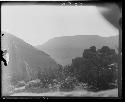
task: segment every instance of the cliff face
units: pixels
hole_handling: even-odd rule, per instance
[[[7,73],[10,75],[12,81],[15,82],[21,80],[28,81],[34,79],[38,77],[38,73],[44,73],[46,71],[50,71],[54,70],[58,68],[58,64],[47,54],[42,51],[39,50],[35,48],[31,45],[26,43],[22,40],[10,34],[3,32],[2,31],[3,36],[1,37],[2,49],[6,49],[9,55],[9,62],[7,66],[4,66],[2,62],[3,78],[6,77]]]
[[[111,48],[115,49],[117,52],[118,43],[119,39],[118,36],[107,37],[103,37],[95,35],[78,35],[76,36],[69,36],[59,37],[51,39],[47,42],[45,44],[36,46],[36,48],[40,49],[41,50],[46,52],[47,53],[53,58],[60,64],[64,65],[71,64],[72,58],[79,57],[81,57],[84,50],[85,49],[87,49],[92,46],[96,46],[97,49],[101,48],[103,46],[109,46]]]

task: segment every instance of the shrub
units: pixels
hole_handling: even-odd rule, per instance
[[[75,86],[75,88],[73,89],[80,90],[84,89],[87,90],[88,88],[88,84],[86,83],[81,83],[83,82],[79,83]]]
[[[26,82],[25,84],[25,81],[18,81],[16,85],[15,86],[16,88],[20,87],[25,86]]]
[[[14,91],[14,84],[13,86],[11,82],[11,78],[12,78],[10,74],[6,73],[7,74],[3,73],[2,80],[2,96],[7,96],[13,93]]]
[[[70,91],[68,90],[73,90],[77,83],[77,79],[74,77],[68,76],[61,84],[60,89],[63,90]]]
[[[33,80],[26,83],[25,88],[28,89],[32,89],[36,88],[43,87],[43,84],[39,81],[41,80],[35,79],[37,80]]]

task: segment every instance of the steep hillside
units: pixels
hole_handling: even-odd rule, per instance
[[[2,41],[2,49],[7,49],[7,50],[9,54],[9,62],[8,66],[4,66],[2,62],[3,76],[3,78],[5,78],[8,72],[9,77],[10,76],[12,81],[15,82],[21,80],[28,81],[34,79],[36,79],[38,77],[38,73],[44,73],[46,71],[51,71],[58,68],[58,64],[47,54],[42,51],[39,50],[35,48],[31,45],[27,43],[26,43],[22,40],[10,34],[3,32],[4,36],[3,34],[1,41]]]
[[[53,58],[60,64],[65,65],[70,64],[72,60],[72,58],[79,57],[81,56],[84,50],[85,49],[86,49],[94,45],[95,46],[98,48],[96,49],[100,48],[105,45],[110,46],[108,47],[116,49],[117,52],[118,42],[118,36],[106,37],[102,37],[95,35],[78,35],[76,36],[70,36],[58,37],[51,39],[47,42],[45,44],[36,46],[36,48],[37,48],[47,53]]]

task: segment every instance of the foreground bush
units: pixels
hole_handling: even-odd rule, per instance
[[[77,79],[74,77],[69,76],[61,83],[60,90],[64,90],[68,91],[73,90],[78,83]]]
[[[89,88],[87,83],[81,83],[83,82],[79,83],[76,85],[75,85],[74,89],[77,90],[88,90],[88,88]]]

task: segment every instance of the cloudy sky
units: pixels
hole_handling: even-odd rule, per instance
[[[109,36],[113,36],[118,34],[118,29],[114,28],[111,24],[102,17],[98,10],[95,6],[63,6],[39,5],[2,5],[1,14],[2,14],[1,17],[2,26],[1,27],[2,31],[4,31],[12,34],[22,39],[28,43],[32,45],[39,45],[44,43],[50,39],[55,37],[64,36],[84,35],[92,35]]]

